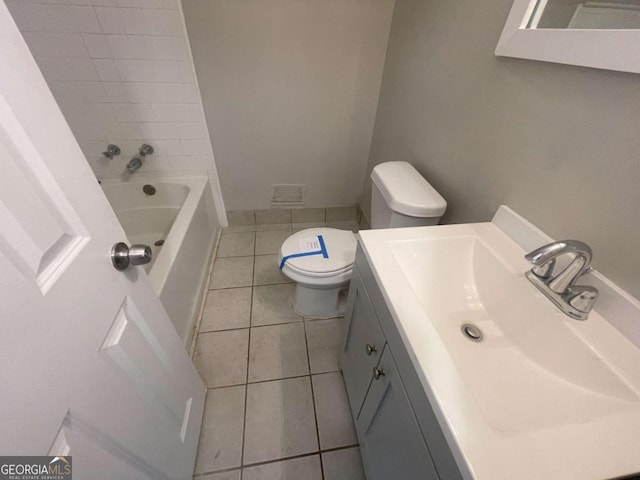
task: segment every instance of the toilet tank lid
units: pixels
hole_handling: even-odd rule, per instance
[[[443,215],[447,205],[445,200],[420,174],[410,163],[402,161],[393,161],[379,164],[372,170],[371,179],[378,188],[389,206],[394,211],[406,215],[416,217],[439,217]]]

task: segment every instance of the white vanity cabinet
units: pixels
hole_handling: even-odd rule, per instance
[[[424,391],[362,250],[359,246],[351,282],[347,309],[348,331],[341,366],[358,437],[367,480],[458,480],[462,478]]]

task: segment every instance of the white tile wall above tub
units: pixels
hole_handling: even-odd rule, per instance
[[[94,8],[90,6],[83,6],[73,5],[67,7],[68,22],[68,27],[70,31],[75,31],[85,33],[103,33]]]
[[[175,121],[194,122],[203,121],[204,119],[199,105],[193,104],[155,104],[151,105],[157,121]]]
[[[115,63],[112,59],[94,59],[93,64],[99,80],[106,82],[118,81],[120,80],[120,76]]]
[[[156,120],[152,107],[148,104],[136,103],[130,103],[131,106],[134,112],[135,117],[138,122],[152,122]]]
[[[117,103],[118,102],[128,102],[129,98],[125,86],[120,82],[104,82],[102,84],[106,93],[106,97],[105,101]]]
[[[88,53],[89,57],[99,59],[111,58],[112,56],[107,41],[107,36],[100,34],[83,34],[82,36],[86,49]]]
[[[136,8],[119,8],[121,18],[123,22],[125,31],[128,34],[144,35],[149,33],[144,15],[142,9]]]
[[[97,81],[99,78],[93,63],[89,58],[80,58],[64,57],[54,58],[38,57],[38,66],[47,80],[52,81]]]
[[[149,33],[155,35],[160,35],[181,36],[182,32],[182,27],[180,17],[177,11],[144,9],[143,12],[144,19]]]
[[[32,53],[36,57],[82,57],[86,58],[89,54],[80,33],[34,32],[25,32],[23,36],[27,42]]]
[[[62,105],[72,104],[82,102],[108,102],[108,95],[104,84],[98,81],[92,82],[60,81],[49,81],[49,86],[53,93],[58,103]]]
[[[94,7],[103,33],[108,34],[124,34],[125,32],[123,20],[120,16],[120,9],[112,7]]]
[[[9,7],[87,159],[98,176],[115,176],[123,173],[128,159],[135,155],[143,142],[155,146],[155,152],[141,168],[145,171],[211,171],[215,173],[211,147],[178,0],[5,0]],[[121,146],[122,156],[108,162],[102,155],[108,142]]]
[[[211,149],[208,139],[182,139],[180,142],[182,146],[182,150],[185,155],[206,155],[210,153]]]

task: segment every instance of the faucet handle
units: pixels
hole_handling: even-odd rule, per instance
[[[595,288],[590,286],[572,286],[567,289],[566,296],[569,302],[569,304],[577,310],[583,313],[589,313],[594,306],[599,295],[599,291]]]
[[[116,156],[120,155],[121,151],[121,150],[117,145],[113,144],[109,144],[106,151],[102,152],[102,155],[112,160],[114,156]]]
[[[555,259],[552,259],[541,265],[534,265],[531,270],[532,273],[539,278],[545,280],[550,279],[555,267],[556,261]]]
[[[139,154],[144,157],[145,156],[154,153],[154,149],[151,145],[147,144],[142,144],[140,148],[139,149]]]

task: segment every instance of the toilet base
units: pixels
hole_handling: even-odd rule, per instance
[[[296,312],[306,318],[330,318],[344,315],[346,308],[348,288],[350,282],[346,281],[332,288],[317,288],[299,283],[296,284],[296,288],[294,306]]]

